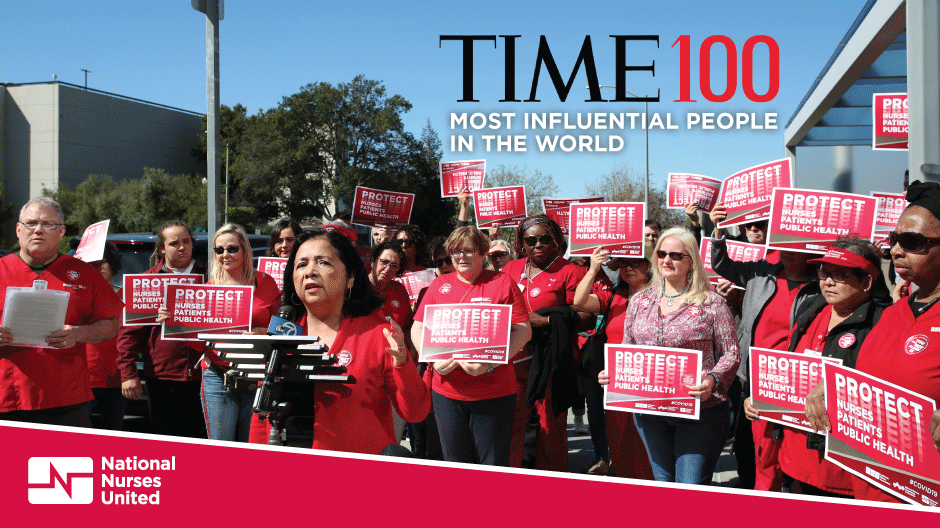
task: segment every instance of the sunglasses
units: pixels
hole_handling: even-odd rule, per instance
[[[817,272],[817,276],[820,281],[824,281],[830,278],[837,283],[845,283],[849,277],[855,274],[850,271],[845,270],[831,271],[821,268]]]
[[[415,245],[415,241],[411,239],[398,239],[398,242],[401,246],[406,247],[411,247]]]
[[[628,268],[637,269],[644,265],[648,265],[650,263],[644,259],[622,259],[619,266]]]
[[[907,252],[918,253],[923,251],[929,246],[940,242],[940,237],[927,237],[919,233],[913,232],[901,232],[903,233],[890,232],[888,236],[889,247],[893,248],[895,244],[900,245],[901,249]]]
[[[491,260],[499,260],[507,257],[509,253],[502,251],[504,252],[492,252],[488,254],[488,258]]]
[[[380,265],[391,268],[392,270],[396,270],[400,268],[400,265],[389,260],[380,258],[378,261]]]
[[[668,256],[671,260],[676,261],[680,261],[684,258],[688,257],[691,258],[690,255],[685,254],[680,252],[666,252],[661,250],[657,250],[656,254],[659,259],[664,259]]]
[[[532,236],[526,237],[523,239],[526,245],[530,247],[534,247],[539,242],[543,245],[548,245],[554,242],[554,238],[549,234],[545,234],[538,237]]]
[[[241,246],[230,246],[226,247],[213,247],[214,251],[217,255],[221,255],[226,252],[230,254],[236,254],[242,249]]]
[[[443,257],[445,258],[435,259],[433,262],[435,266],[435,267],[440,268],[446,265],[451,265],[452,262],[450,257]]]

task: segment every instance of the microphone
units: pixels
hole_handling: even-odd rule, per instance
[[[295,318],[295,311],[293,307],[289,305],[282,305],[279,310],[277,316],[272,316],[267,331],[267,335],[288,335],[286,336],[302,335],[302,330],[300,326],[293,322]]]

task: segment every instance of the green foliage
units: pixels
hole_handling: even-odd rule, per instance
[[[527,211],[529,215],[542,214],[542,198],[557,197],[559,191],[552,175],[544,175],[537,169],[530,170],[524,165],[521,169],[517,166],[507,167],[503,165],[499,165],[487,172],[485,180],[486,187],[490,188],[519,185],[524,185],[527,205]]]
[[[599,176],[593,184],[586,185],[586,194],[604,196],[608,202],[642,202],[644,198],[645,176],[625,166],[621,165],[613,168],[610,173]],[[666,208],[666,194],[665,185],[658,188],[651,186],[649,190],[649,204],[648,219],[660,222],[664,229],[674,226],[687,226],[687,217],[683,211],[674,210]]]
[[[252,207],[241,207],[243,206],[234,207],[230,206],[228,210],[228,221],[232,223],[238,224],[244,227],[248,233],[254,233],[258,221],[258,215]]]

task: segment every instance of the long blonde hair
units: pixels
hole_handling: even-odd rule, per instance
[[[228,223],[219,228],[212,240],[212,245],[210,248],[210,255],[213,254],[216,241],[221,235],[227,234],[231,234],[235,235],[239,242],[243,256],[240,285],[255,285],[255,271],[253,267],[252,253],[245,229],[239,225],[232,223]],[[210,258],[211,263],[210,276],[210,282],[214,284],[226,284],[230,280],[228,275],[219,263],[219,255],[214,255],[214,258]]]
[[[702,305],[708,303],[710,287],[699,252],[699,246],[691,232],[687,229],[682,227],[671,227],[661,234],[654,249],[654,255],[656,262],[653,268],[653,275],[650,285],[655,288],[664,288],[665,281],[660,270],[660,260],[656,254],[660,249],[665,239],[673,238],[681,242],[686,253],[690,255],[692,265],[691,276],[689,282],[689,296],[687,301],[691,304]]]

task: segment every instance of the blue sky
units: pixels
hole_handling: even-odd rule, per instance
[[[300,1],[250,2],[230,0],[221,27],[221,103],[245,105],[252,113],[274,106],[309,82],[345,83],[358,74],[383,81],[389,93],[401,94],[414,105],[406,117],[406,127],[417,136],[428,119],[445,144],[445,160],[486,158],[489,164],[523,165],[553,175],[563,197],[583,195],[585,184],[620,164],[643,171],[643,132],[639,129],[619,132],[627,144],[620,153],[539,153],[530,137],[528,153],[484,152],[478,136],[475,153],[449,153],[450,112],[515,112],[519,121],[525,112],[642,112],[642,103],[585,103],[587,81],[582,68],[565,103],[559,101],[544,70],[537,90],[542,103],[502,103],[504,43],[475,46],[475,103],[461,103],[462,71],[460,44],[438,41],[441,34],[517,35],[516,80],[518,99],[527,98],[540,35],[545,35],[563,77],[567,79],[585,36],[591,35],[600,84],[614,84],[613,35],[659,35],[659,49],[648,43],[629,43],[626,62],[645,66],[655,60],[656,74],[628,73],[627,89],[640,94],[661,91],[661,102],[650,104],[650,112],[670,113],[681,130],[650,131],[650,167],[652,184],[661,184],[668,172],[692,172],[723,178],[738,170],[783,156],[783,127],[864,4],[864,0],[763,2],[640,1],[559,3],[519,2],[304,2]],[[89,1],[17,2],[4,6],[4,29],[0,34],[0,82],[31,82],[58,79],[81,85],[88,68],[90,87],[199,112],[205,112],[205,18],[186,2]],[[698,46],[709,35],[726,35],[739,51],[736,97],[725,103],[708,103],[698,91]],[[780,48],[780,93],[769,103],[753,103],[746,98],[741,87],[740,54],[746,40],[755,34],[772,36]],[[686,112],[777,112],[778,130],[702,131],[684,129]],[[692,94],[697,103],[678,103],[679,53],[671,44],[681,35],[690,35],[692,46]],[[755,57],[755,92],[766,91],[766,54],[760,46]],[[713,91],[723,91],[723,59],[713,53]],[[821,159],[823,174],[827,154],[810,152],[805,160]],[[801,186],[826,187],[822,182],[800,181]],[[878,160],[900,160],[896,153]]]

